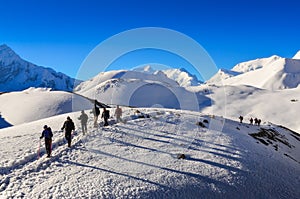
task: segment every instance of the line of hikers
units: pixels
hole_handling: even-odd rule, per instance
[[[45,140],[45,145],[47,156],[48,157],[52,156],[51,155],[52,149],[52,139],[53,135],[52,131],[50,127],[46,125],[44,125],[44,129],[42,132],[42,136],[41,134],[40,139],[44,138]],[[72,134],[75,130],[75,125],[72,119],[68,116],[61,129],[63,131],[64,129],[65,133],[65,139],[67,140],[68,146],[69,147],[71,147]],[[81,125],[83,134],[84,136],[87,132],[87,127],[88,115],[82,109],[80,117],[77,119],[81,121]],[[98,117],[100,114],[100,110],[98,106],[96,105],[96,101],[95,99],[95,104],[93,109],[91,112],[94,116],[94,128],[98,128],[99,124],[98,123]],[[102,126],[107,126],[109,125],[108,120],[110,116],[109,114],[109,110],[106,109],[106,107],[103,107],[103,110],[101,118],[105,119],[104,120],[104,125]],[[115,111],[116,121],[117,123],[122,122],[124,121],[121,119],[122,113],[122,109],[121,109],[118,104]]]
[[[255,125],[260,126],[261,122],[261,119],[256,118],[254,119],[251,117],[249,120],[251,125],[253,125],[253,121]],[[242,123],[244,118],[242,118],[244,117],[240,115],[239,117],[240,123]]]

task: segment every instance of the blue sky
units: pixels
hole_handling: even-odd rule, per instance
[[[130,29],[144,27],[159,27],[166,28],[181,32],[195,40],[204,47],[219,68],[230,68],[240,62],[276,54],[283,57],[292,57],[300,48],[300,20],[299,9],[300,3],[296,0],[260,0],[247,1],[231,0],[224,1],[210,0],[205,1],[197,0],[153,0],[149,1],[143,0],[66,0],[9,0],[0,0],[0,44],[6,43],[23,58],[38,65],[46,66],[75,77],[78,70],[87,55],[100,43],[116,34]],[[149,63],[162,63],[166,54],[154,51],[136,53],[139,61],[132,55],[132,59],[124,57],[115,62],[122,67],[133,67],[140,64]],[[185,61],[173,60],[169,58],[163,64],[175,67],[184,67]]]

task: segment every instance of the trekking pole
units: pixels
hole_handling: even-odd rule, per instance
[[[40,151],[41,143],[41,139],[39,140],[38,153],[38,159],[40,159]]]

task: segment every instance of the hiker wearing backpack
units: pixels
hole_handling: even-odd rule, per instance
[[[68,147],[71,147],[71,138],[72,140],[71,134],[74,129],[75,131],[75,126],[71,118],[68,116],[66,121],[64,123],[62,128],[61,129],[61,130],[65,130],[65,137],[68,142]]]
[[[240,115],[239,118],[241,124],[243,120],[243,116]]]
[[[94,127],[97,128],[98,126],[98,116],[100,115],[100,111],[96,104],[97,100],[95,100],[94,107],[91,113],[93,113],[94,117]]]
[[[85,134],[87,131],[87,126],[88,116],[84,111],[83,109],[81,112],[81,113],[80,117],[77,119],[81,120],[81,123],[83,135],[85,135]]]
[[[251,116],[250,121],[251,126],[253,123],[253,118]]]
[[[109,114],[109,110],[106,110],[105,106],[103,109],[103,112],[101,118],[105,119],[104,120],[104,126],[108,126],[109,124],[108,125],[108,120],[110,116]]]
[[[51,156],[52,148],[52,140],[53,134],[51,128],[46,125],[44,125],[44,129],[40,138],[41,140],[44,136],[45,140],[45,146],[47,154],[47,157],[50,157]]]

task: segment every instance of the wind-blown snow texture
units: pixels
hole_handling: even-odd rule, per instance
[[[20,58],[12,49],[5,45],[0,45],[0,75],[1,73],[0,82],[0,92],[4,92],[19,91],[26,89],[30,87],[47,87],[56,90],[72,91],[74,86],[76,86],[75,79],[71,78],[64,74],[55,72],[52,68],[46,68],[39,66],[37,66]]]
[[[88,134],[83,137],[78,119],[80,112],[68,114],[75,121],[77,129],[72,142],[72,147],[68,148],[64,140],[64,135],[59,130],[67,115],[59,116],[0,130],[1,169],[0,188],[0,195],[4,198],[18,197],[31,198],[292,198],[299,198],[300,194],[299,183],[300,161],[299,144],[300,140],[299,136],[288,130],[272,124],[264,125],[260,127],[239,123],[219,117],[209,117],[196,112],[161,109],[140,109],[144,114],[149,114],[151,118],[142,118],[138,119],[135,115],[135,109],[124,109],[124,118],[126,124],[121,123],[112,125],[113,119],[109,120],[112,126],[106,127],[93,128],[93,118],[89,113]],[[54,131],[52,158],[46,158],[43,141],[39,150],[39,137],[44,124],[51,126]],[[274,132],[274,138],[260,137],[266,144],[250,135],[261,131]],[[209,124],[204,123],[208,128],[200,128],[195,122],[208,120]],[[186,159],[177,159],[177,154],[186,154]]]

